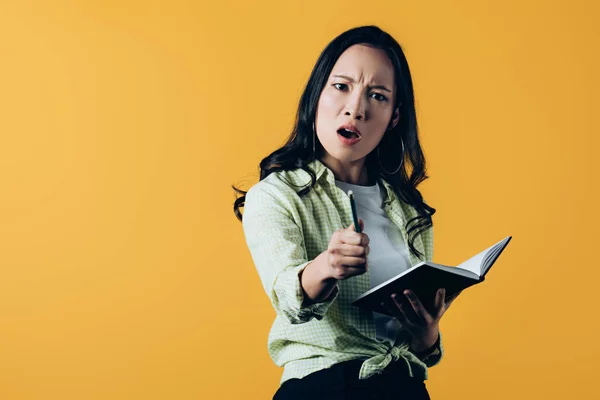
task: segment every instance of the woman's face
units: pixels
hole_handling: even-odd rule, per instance
[[[387,129],[395,126],[399,118],[398,109],[394,110],[395,86],[393,65],[384,51],[362,45],[355,45],[348,48],[338,59],[319,98],[316,120],[316,132],[320,142],[325,150],[323,160],[336,161],[346,163],[360,160],[376,148]]]

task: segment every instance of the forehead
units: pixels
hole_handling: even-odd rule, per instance
[[[355,79],[366,80],[373,83],[393,85],[394,81],[394,69],[391,61],[384,50],[374,48],[364,45],[353,45],[344,51],[337,61],[332,70],[331,75],[340,74],[349,75]]]

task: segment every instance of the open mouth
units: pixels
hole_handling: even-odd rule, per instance
[[[356,139],[360,138],[360,136],[354,132],[351,131],[343,128],[342,128],[337,131],[341,136],[342,136],[347,139]]]

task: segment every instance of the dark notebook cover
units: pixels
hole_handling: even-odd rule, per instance
[[[510,235],[501,241],[459,265],[471,269],[476,268],[482,276],[474,272],[458,267],[450,267],[425,261],[405,271],[393,278],[369,290],[357,298],[352,305],[372,311],[390,315],[388,311],[380,305],[382,301],[391,301],[391,295],[397,292],[401,301],[408,305],[408,301],[402,291],[409,289],[413,291],[428,310],[433,310],[436,291],[440,288],[446,288],[446,299],[464,289],[484,281],[485,276],[512,238]]]

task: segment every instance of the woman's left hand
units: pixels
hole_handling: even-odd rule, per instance
[[[441,318],[452,303],[461,292],[457,293],[445,302],[446,290],[442,288],[437,290],[434,304],[434,308],[431,313],[425,308],[415,293],[409,290],[404,290],[404,295],[408,299],[409,304],[403,303],[399,294],[391,294],[392,301],[381,304],[399,320],[412,337],[411,350],[418,352],[428,349],[436,343],[439,333],[439,322]]]

